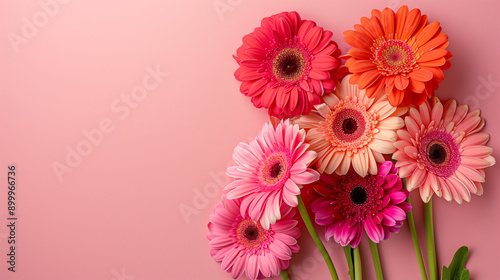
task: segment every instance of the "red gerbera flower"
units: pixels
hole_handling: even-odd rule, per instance
[[[234,73],[236,79],[242,82],[240,89],[243,94],[252,98],[253,104],[258,108],[264,107],[268,109],[270,115],[280,117],[308,114],[313,106],[322,103],[321,95],[333,91],[335,86],[333,80],[337,78],[340,65],[340,51],[335,42],[331,40],[332,32],[324,30],[311,20],[302,20],[297,12],[283,12],[263,19],[260,27],[256,28],[253,32],[243,37],[243,44],[237,51],[235,58],[240,66]]]

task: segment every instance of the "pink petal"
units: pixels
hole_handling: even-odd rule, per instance
[[[301,185],[313,183],[319,179],[320,175],[318,172],[312,169],[308,168],[308,169],[301,173],[291,173],[290,175],[290,179],[294,181],[297,184]]]
[[[258,259],[257,261],[258,256],[256,255],[250,255],[248,258],[246,265],[246,273],[249,279],[250,278],[252,280],[256,279],[258,275],[259,270],[258,263]]]
[[[244,268],[246,256],[245,255],[241,255],[236,257],[232,267],[231,270],[231,276],[234,278],[232,279],[237,279],[241,277],[244,272]]]
[[[415,189],[421,187],[424,182],[426,178],[427,173],[426,172],[424,169],[416,168],[412,175],[408,178],[407,183],[407,187],[408,191],[411,191]]]
[[[465,147],[461,154],[465,156],[476,157],[483,157],[489,155],[493,152],[493,149],[489,147],[480,145],[477,145],[473,146],[469,146]]]

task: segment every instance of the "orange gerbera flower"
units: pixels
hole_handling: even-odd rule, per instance
[[[448,69],[450,65],[449,60],[453,55],[445,49],[449,44],[447,35],[441,32],[440,22],[434,22],[427,24],[427,15],[422,15],[419,9],[408,10],[408,6],[403,6],[395,13],[389,8],[385,8],[382,12],[378,10],[372,10],[372,16],[369,20],[366,16],[361,19],[361,25],[354,25],[355,30],[344,31],[344,40],[353,47],[348,52],[344,58],[348,58],[346,65],[353,74],[349,80],[350,84],[358,84],[359,89],[366,89],[366,93],[369,97],[373,97],[383,89],[387,93],[389,102],[394,106],[402,105],[407,106],[411,104],[420,105],[428,98],[432,97],[439,84],[444,78],[443,70]]]

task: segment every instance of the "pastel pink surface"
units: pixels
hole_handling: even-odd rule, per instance
[[[348,46],[342,40],[342,32],[349,29],[374,8],[397,7],[403,4],[419,8],[433,21],[440,21],[444,32],[449,35],[452,66],[436,94],[443,98],[454,98],[482,111],[495,155],[498,159],[500,132],[496,129],[500,102],[499,40],[498,33],[500,1],[442,1],[235,1],[221,0],[189,1],[62,1],[44,23],[45,6],[37,0],[23,1],[5,0],[0,2],[0,114],[0,167],[3,184],[0,193],[0,279],[73,279],[77,280],[142,279],[231,279],[210,256],[206,238],[208,217],[221,197],[226,180],[224,173],[236,143],[254,138],[267,118],[266,111],[255,109],[248,98],[239,93],[239,84],[232,74],[238,66],[231,56],[241,44],[241,38],[259,25],[262,18],[283,11],[294,10],[332,32],[344,54]],[[499,204],[500,190],[496,187],[500,176],[497,165],[488,169],[484,195],[462,205],[435,199],[435,226],[439,265],[449,264],[455,250],[462,245],[470,246],[470,258],[467,264],[473,279],[499,279],[498,265],[500,242]],[[420,279],[408,228],[404,226],[402,231],[380,245],[385,279]],[[305,232],[299,240],[302,250],[292,260],[290,273],[293,279],[327,279],[328,271],[323,261],[318,258],[312,241]],[[17,195],[16,273],[7,271],[7,187],[7,167],[10,163],[17,165]],[[66,165],[67,147],[74,150],[79,147],[88,154],[68,168],[72,171],[61,175],[62,182],[53,169],[54,161]],[[327,244],[342,279],[347,279],[347,268],[341,248],[334,243]],[[33,23],[33,16],[39,24],[19,45],[11,44],[12,33],[22,36],[25,19]],[[375,279],[366,238],[362,242],[365,279]],[[107,130],[86,151],[84,130],[88,131]],[[424,240],[422,206],[415,202],[415,212],[420,238]],[[127,99],[146,80],[150,90],[131,101]],[[169,73],[158,77],[150,73],[156,71]]]

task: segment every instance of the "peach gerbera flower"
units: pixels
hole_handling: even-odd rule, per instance
[[[434,193],[450,202],[452,198],[460,204],[463,200],[470,201],[472,194],[481,195],[483,191],[482,184],[485,180],[484,168],[494,165],[495,160],[491,155],[493,149],[485,145],[489,139],[489,135],[481,131],[485,123],[478,110],[470,112],[467,105],[456,106],[456,100],[450,100],[443,105],[436,97],[432,107],[428,101],[416,108],[410,108],[409,115],[405,119],[406,127],[397,131],[399,139],[395,144],[398,150],[394,153],[393,158],[397,160],[396,165],[399,169],[400,178],[407,178],[407,187],[409,191],[419,188],[421,197],[424,202],[428,202]]]
[[[383,154],[392,154],[395,150],[393,143],[397,139],[396,130],[403,127],[404,122],[399,116],[405,113],[407,109],[394,107],[390,105],[385,94],[380,94],[373,98],[368,98],[364,90],[360,90],[357,85],[351,85],[348,81],[351,75],[345,77],[334,92],[324,96],[325,103],[316,106],[310,114],[294,120],[300,127],[306,129],[306,142],[310,144],[310,150],[317,152],[318,156],[316,162],[317,169],[320,173],[324,172],[330,174],[334,172],[340,175],[345,175],[352,164],[355,172],[364,177],[369,173],[373,175],[377,174],[377,162],[385,162]]]
[[[369,20],[366,16],[361,19],[361,25],[355,25],[355,29],[344,32],[344,40],[353,47],[346,55],[347,60],[346,65],[353,74],[350,79],[350,84],[358,84],[360,89],[366,89],[366,94],[371,98],[381,91],[387,93],[389,102],[394,106],[402,105],[407,106],[411,104],[421,105],[428,97],[432,97],[440,82],[444,80],[443,70],[450,68],[449,60],[453,55],[445,49],[449,44],[447,35],[441,32],[440,22],[434,22],[427,24],[427,15],[422,15],[419,9],[408,10],[408,6],[403,6],[396,12],[386,7],[382,12],[378,10],[372,10],[372,16]]]

